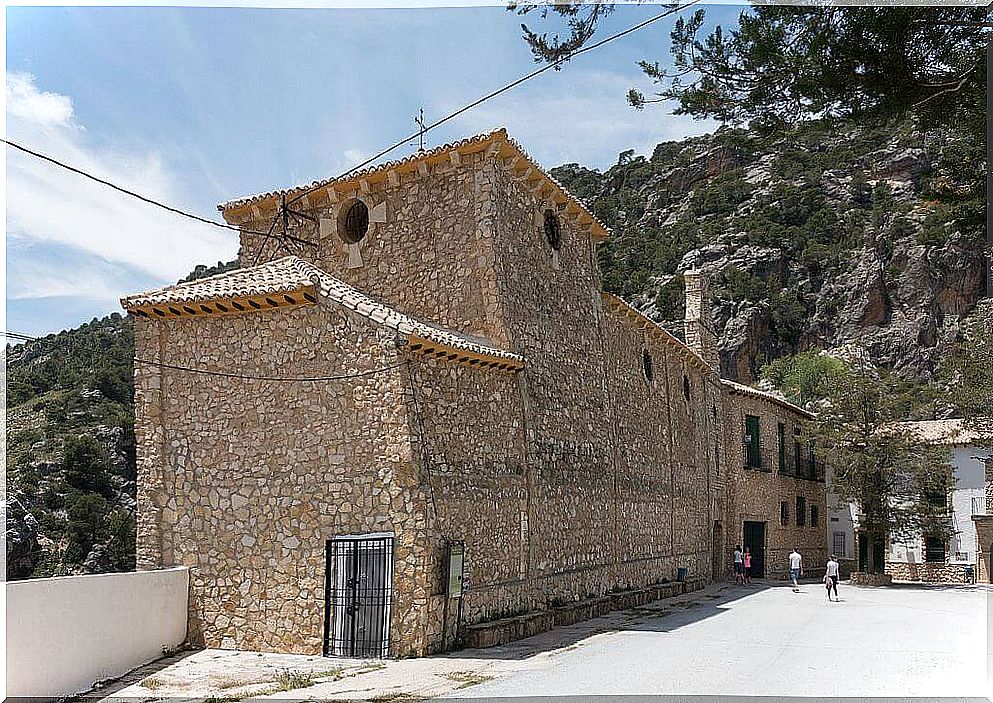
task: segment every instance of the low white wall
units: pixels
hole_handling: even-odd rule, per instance
[[[119,676],[134,668],[160,657],[163,650],[176,647],[186,639],[189,570],[185,566],[154,571],[34,579],[7,583],[6,666],[8,697],[59,697],[87,691],[96,681]]]

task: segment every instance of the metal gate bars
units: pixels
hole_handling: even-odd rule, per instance
[[[386,658],[390,653],[390,622],[393,586],[393,536],[386,534],[341,536],[326,542],[324,656]]]

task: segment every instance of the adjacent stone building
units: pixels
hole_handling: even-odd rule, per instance
[[[828,557],[825,523],[826,519],[825,466],[812,444],[804,438],[803,423],[814,418],[811,414],[773,395],[725,379],[725,414],[729,473],[727,488],[728,525],[732,526],[737,544],[752,551],[752,574],[785,579],[789,573],[788,555],[795,547],[803,557],[805,570],[821,574]]]
[[[139,466],[138,568],[183,564],[191,567],[191,639],[213,647],[362,656],[417,656],[449,647],[459,626],[674,579],[682,568],[689,577],[719,578],[726,571],[740,519],[756,520],[772,504],[776,518],[781,490],[823,503],[823,489],[776,474],[776,485],[741,471],[735,409],[758,401],[786,416],[800,410],[720,381],[704,277],[687,272],[686,344],[601,287],[594,248],[608,233],[597,219],[499,130],[330,181],[225,203],[221,213],[242,229],[239,270],[126,298],[121,303],[135,317],[135,403]],[[729,479],[748,507],[731,508]]]

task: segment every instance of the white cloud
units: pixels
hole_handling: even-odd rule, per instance
[[[156,281],[177,280],[199,263],[231,259],[237,250],[237,234],[177,216],[10,148],[7,152],[7,233],[11,242],[29,245],[54,245],[71,259],[59,267],[33,271],[38,280],[46,280],[67,295],[104,297],[117,285],[130,285],[120,273],[128,268]],[[8,139],[139,193],[183,208],[181,176],[171,172],[153,148],[129,154],[90,143],[85,127],[76,120],[70,97],[39,89],[30,73],[6,74],[6,110]],[[108,279],[105,286],[96,285],[93,278],[71,275],[73,258],[81,262],[94,257],[112,266],[89,268],[92,276],[115,276],[117,283]],[[28,298],[37,286],[28,285],[19,260],[10,260],[11,289]],[[56,286],[54,276],[70,275]],[[115,295],[131,292],[124,289],[115,291]]]
[[[22,73],[7,73],[6,78],[5,95],[7,116],[38,125],[67,125],[72,117],[73,110],[70,98],[59,94],[39,91],[35,85],[33,75]]]
[[[8,280],[7,299],[11,301],[36,300],[52,298],[80,298],[102,304],[116,305],[122,292],[112,281],[122,277],[122,272],[117,271],[110,265],[98,260],[70,261],[49,261],[19,257],[14,274]]]

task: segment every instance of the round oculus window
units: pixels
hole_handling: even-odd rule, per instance
[[[360,200],[356,200],[346,210],[341,229],[343,238],[349,243],[357,243],[367,234],[369,226],[369,210],[365,203]]]

